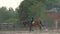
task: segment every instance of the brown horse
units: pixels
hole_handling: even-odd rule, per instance
[[[27,21],[23,22],[24,26],[29,26],[30,28],[30,32],[32,30],[32,28],[31,30],[32,26],[38,26],[41,31],[42,25],[43,27],[41,20],[36,20],[32,22],[32,23],[31,25],[31,21]]]

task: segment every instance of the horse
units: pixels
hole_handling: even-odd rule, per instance
[[[41,20],[36,20],[32,22],[32,23],[31,25],[31,21],[27,21],[23,22],[24,27],[29,26],[30,27],[30,31],[32,31],[32,26],[38,26],[41,31],[43,25]]]

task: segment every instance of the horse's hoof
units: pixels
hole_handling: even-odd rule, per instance
[[[30,30],[30,32],[33,31],[35,30]]]
[[[34,31],[33,29],[32,31]]]

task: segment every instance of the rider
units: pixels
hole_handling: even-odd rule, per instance
[[[31,24],[32,26],[33,18],[32,16]]]
[[[30,30],[31,32],[32,28],[33,16],[32,17],[30,24]]]

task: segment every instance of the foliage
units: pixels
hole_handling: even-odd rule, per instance
[[[50,9],[56,7],[60,7],[60,0],[48,0],[45,4],[47,9]]]
[[[38,4],[33,5],[30,7],[29,8],[32,14],[30,14],[36,18],[43,18],[41,17],[45,14],[43,13],[46,12],[46,9],[43,3],[41,2],[36,3]]]
[[[5,7],[1,7],[0,10],[0,23],[9,22],[13,22],[11,21],[16,22],[17,18],[18,19],[17,15],[17,11],[14,11],[13,8],[9,8],[9,10]]]
[[[15,23],[19,20],[15,18],[11,18],[7,20],[4,21],[7,23]]]
[[[42,1],[34,0],[33,0],[25,0],[20,4],[18,12],[19,14],[20,21],[25,20],[31,19],[31,18],[33,15],[35,19],[42,18],[41,15],[44,14],[44,13],[46,10],[45,6],[46,7],[43,2],[42,4]]]

